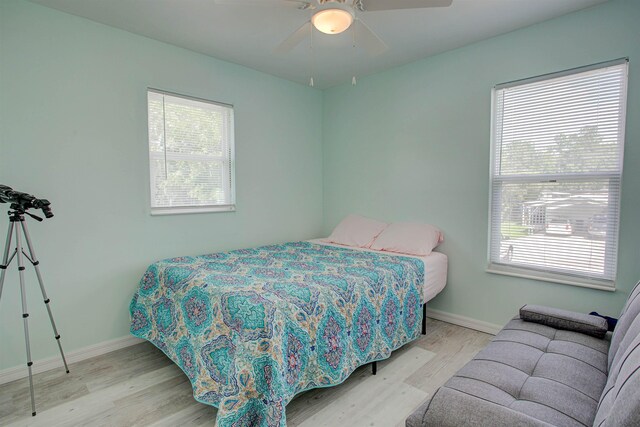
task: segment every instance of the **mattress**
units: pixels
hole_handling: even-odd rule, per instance
[[[426,256],[412,256],[404,254],[396,254],[391,252],[381,251],[377,251],[369,249],[349,247],[349,249],[383,253],[389,255],[406,256],[421,259],[424,263],[424,282],[423,286],[424,292],[424,303],[430,301],[442,291],[446,285],[447,281],[448,258],[445,254],[438,252],[433,252]],[[346,246],[327,243],[321,239],[313,239],[309,241],[318,244],[333,246],[344,247]]]

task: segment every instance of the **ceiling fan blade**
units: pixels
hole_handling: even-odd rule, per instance
[[[377,55],[381,54],[387,50],[388,46],[360,19],[356,19],[356,44],[366,50],[370,55]]]
[[[272,6],[276,5],[290,7],[300,9],[300,10],[315,9],[315,5],[308,1],[300,0],[214,0],[214,4],[227,5],[256,6]]]
[[[359,0],[360,2],[359,6],[362,11],[381,11],[385,10],[408,9],[420,8],[441,7],[447,7],[451,5],[453,0]]]
[[[290,51],[302,42],[305,38],[311,34],[311,23],[309,20],[284,40],[274,51],[275,53],[280,54],[288,53]]]

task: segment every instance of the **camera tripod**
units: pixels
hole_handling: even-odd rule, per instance
[[[29,315],[27,307],[24,273],[25,269],[23,256],[27,259],[34,267],[53,330],[59,349],[66,372],[69,373],[67,362],[60,341],[60,335],[57,330],[51,309],[49,304],[50,300],[47,295],[39,267],[39,262],[36,258],[26,224],[24,214],[28,215],[39,221],[43,219],[25,211],[24,208],[17,204],[12,204],[8,213],[10,221],[2,263],[0,266],[0,297],[1,299],[6,270],[15,257],[17,259],[21,297],[23,325],[24,329],[31,402],[32,412],[32,416],[36,415],[34,391],[32,371],[32,365],[28,323],[28,319]],[[24,235],[29,255],[24,252],[22,234]],[[15,248],[11,253],[12,237],[14,234],[16,243]]]

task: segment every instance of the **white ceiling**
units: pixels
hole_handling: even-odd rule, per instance
[[[301,83],[307,83],[312,72],[316,87],[325,88],[350,81],[353,74],[361,76],[413,61],[594,5],[607,0],[454,0],[451,7],[389,11],[363,12],[358,16],[387,43],[389,49],[381,55],[371,56],[361,49],[352,47],[350,31],[337,35],[326,35],[315,31],[313,55],[308,38],[288,54],[276,54],[272,51],[284,39],[309,19],[311,12],[270,4],[230,4],[215,4],[213,0],[30,0],[37,3],[135,33]]]

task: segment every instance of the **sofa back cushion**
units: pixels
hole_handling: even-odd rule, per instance
[[[626,329],[623,337],[619,342],[617,353],[610,368],[606,386],[600,399],[593,426],[600,427],[631,427],[640,425],[640,316],[637,316]]]
[[[610,372],[619,352],[624,352],[625,349],[621,345],[629,329],[634,321],[640,314],[640,282],[638,282],[633,289],[621,313],[612,337],[608,357],[608,367]],[[626,345],[629,345],[629,340],[626,340]]]

